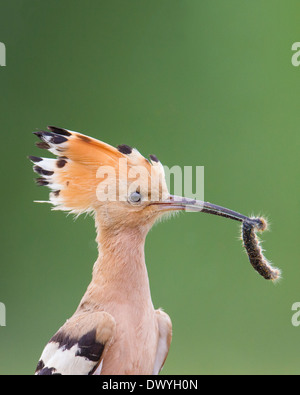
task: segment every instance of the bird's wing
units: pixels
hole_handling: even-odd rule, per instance
[[[166,313],[159,309],[155,311],[158,325],[159,335],[157,350],[153,371],[153,375],[157,375],[162,369],[168,354],[172,338],[172,325],[170,317]]]
[[[41,356],[35,372],[38,375],[92,375],[96,370],[99,375],[105,353],[113,338],[116,324],[114,318],[109,314],[105,312],[88,313],[76,314],[62,326],[56,334],[51,339],[46,346]]]

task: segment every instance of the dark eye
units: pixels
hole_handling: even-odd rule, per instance
[[[133,203],[137,203],[141,202],[141,198],[142,198],[140,193],[136,191],[136,192],[131,193],[131,195],[129,197],[130,202]]]

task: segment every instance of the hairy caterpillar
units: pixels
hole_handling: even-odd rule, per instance
[[[242,237],[245,249],[248,255],[249,260],[254,269],[263,277],[268,280],[276,280],[280,278],[281,274],[280,270],[273,267],[269,261],[263,255],[259,240],[256,234],[256,231],[263,231],[267,229],[267,221],[263,218],[251,218],[251,219],[243,221],[242,226]]]

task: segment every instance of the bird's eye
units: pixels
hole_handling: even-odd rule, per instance
[[[141,194],[140,193],[136,191],[136,192],[131,193],[129,197],[129,201],[132,203],[137,204],[135,203],[140,203],[142,198]]]

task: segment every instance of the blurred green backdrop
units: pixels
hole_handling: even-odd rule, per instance
[[[33,200],[44,200],[48,194],[46,188],[39,188],[33,183],[34,174],[26,156],[42,154],[34,145],[36,138],[30,133],[49,124],[83,132],[113,145],[124,144],[135,146],[145,155],[154,153],[168,166],[205,165],[205,199],[247,214],[265,214],[271,221],[271,231],[263,235],[266,256],[283,270],[283,280],[275,285],[262,279],[251,267],[241,245],[237,223],[216,217],[199,214],[183,214],[154,228],[147,238],[146,256],[154,305],[163,308],[172,317],[174,333],[170,354],[162,374],[298,374],[300,370],[300,329],[291,325],[292,304],[300,300],[299,229],[299,181],[300,69],[291,65],[292,44],[300,40],[299,1],[255,0],[249,2],[237,0],[222,1],[186,0],[50,0],[0,0],[0,41],[6,44],[8,66],[0,68],[1,134],[1,247],[0,302],[5,303],[7,312],[7,327],[0,327],[0,374],[32,374],[43,348],[48,340],[74,311],[90,280],[92,267],[97,255],[94,226],[91,217],[75,220],[61,212],[51,212],[49,206],[33,204]]]

